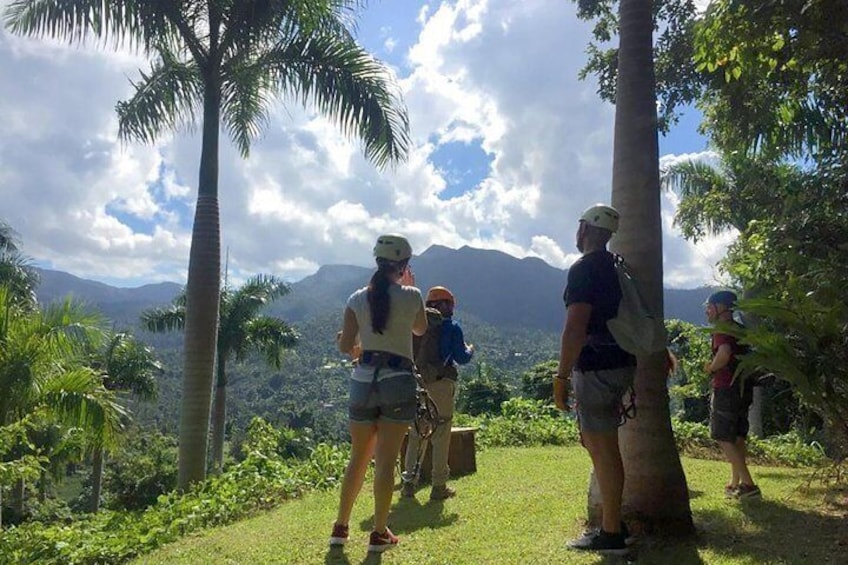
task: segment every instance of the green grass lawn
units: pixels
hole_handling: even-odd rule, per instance
[[[339,564],[529,564],[533,565],[624,562],[620,557],[612,559],[565,550],[565,542],[582,531],[589,469],[588,457],[580,447],[489,449],[478,454],[478,473],[453,481],[459,496],[440,503],[428,502],[428,490],[420,490],[416,501],[397,499],[389,519],[392,530],[402,538],[399,547],[382,555],[367,555],[367,538],[371,523],[373,500],[366,484],[355,508],[351,525],[351,538],[344,551],[328,550],[327,543],[338,502],[338,492],[316,493],[249,520],[192,535],[140,559],[136,563]],[[686,565],[692,563],[719,564],[798,563],[808,565],[848,563],[848,530],[844,510],[840,513],[823,505],[823,492],[800,489],[807,472],[792,468],[754,467],[752,471],[765,494],[762,500],[727,501],[722,492],[729,472],[726,463],[688,458],[684,460],[698,535],[680,543],[647,538],[636,545],[633,553],[639,563]]]

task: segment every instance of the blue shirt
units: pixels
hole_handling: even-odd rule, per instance
[[[473,351],[467,348],[464,341],[464,336],[461,327],[449,317],[445,317],[442,323],[439,345],[439,351],[440,357],[444,360],[449,360],[459,364],[466,364],[472,359]]]

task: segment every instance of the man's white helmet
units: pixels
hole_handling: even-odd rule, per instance
[[[600,204],[596,204],[585,210],[580,219],[582,221],[589,225],[608,230],[613,233],[617,232],[619,225],[620,213],[610,206]]]
[[[396,262],[404,261],[410,258],[412,254],[412,249],[407,239],[401,235],[395,234],[386,234],[379,236],[373,250],[374,257]]]

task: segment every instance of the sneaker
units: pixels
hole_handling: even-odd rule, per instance
[[[456,491],[452,488],[445,485],[439,486],[434,486],[431,491],[430,496],[430,500],[443,500],[454,497],[456,495]]]
[[[599,531],[590,533],[568,543],[568,546],[573,549],[585,551],[594,551],[602,554],[617,555],[626,555],[628,551],[625,541],[625,537],[622,532],[616,533],[610,533],[600,529]]]
[[[629,529],[624,521],[620,521],[620,531],[623,537],[624,537],[625,545],[629,546],[633,544],[637,541],[637,537],[629,532]],[[600,528],[592,528],[584,531],[580,539],[587,537],[597,536],[600,531]]]
[[[382,552],[397,546],[399,542],[399,538],[392,533],[387,526],[383,533],[379,533],[376,531],[372,531],[370,535],[368,550],[370,552]]]
[[[724,493],[726,498],[736,498],[738,494],[738,486],[735,486],[727,484],[724,489]]]
[[[414,498],[416,493],[415,484],[411,482],[404,482],[401,491],[401,497],[406,498]]]
[[[736,491],[736,497],[740,499],[746,498],[759,497],[761,496],[761,491],[758,486],[754,485],[740,484]]]
[[[331,536],[329,542],[330,547],[337,546],[341,546],[345,545],[348,540],[349,536],[349,526],[347,525],[334,524]]]

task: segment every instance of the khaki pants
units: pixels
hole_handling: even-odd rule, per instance
[[[450,472],[448,461],[451,433],[451,425],[454,409],[456,386],[455,381],[450,379],[443,379],[424,385],[437,407],[439,416],[439,423],[429,440],[432,451],[432,485],[436,487],[445,485],[449,477]],[[404,479],[408,481],[417,481],[418,477],[412,477],[417,461],[421,439],[413,425],[410,429],[404,468]]]

